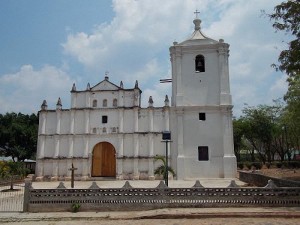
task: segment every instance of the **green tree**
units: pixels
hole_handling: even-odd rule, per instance
[[[241,117],[241,121],[243,129],[243,135],[249,145],[252,149],[252,161],[254,161],[254,151],[256,150],[261,160],[264,164],[267,161],[272,161],[276,152],[276,148],[274,146],[274,141],[277,137],[279,135],[282,135],[281,126],[279,122],[282,112],[282,106],[277,104],[273,106],[261,105],[256,107],[252,107],[246,106],[243,110],[243,116]],[[280,133],[278,134],[278,130]]]
[[[10,182],[10,190],[14,190],[13,185],[14,181],[18,178],[24,178],[28,172],[28,169],[26,169],[23,162],[16,162],[9,161],[5,162],[1,162],[0,165],[0,177],[5,180],[9,180]]]
[[[159,161],[163,164],[161,165],[154,170],[154,173],[155,175],[164,176],[164,180],[165,179],[167,178],[165,176],[167,175],[166,170],[166,160],[165,156],[158,155],[157,154],[154,158],[155,163],[157,161]],[[170,173],[174,176],[176,175],[174,170],[169,165],[168,168],[168,172]]]
[[[234,119],[233,122],[233,129],[234,147],[234,151],[238,162],[241,161],[240,152],[241,151],[243,146],[244,146],[243,140],[244,132],[244,125],[242,119]]]
[[[278,69],[287,73],[289,77],[299,76],[300,70],[300,60],[299,62],[300,54],[300,0],[289,0],[283,2],[275,7],[273,13],[268,15],[273,22],[273,26],[276,30],[285,32],[292,35],[295,39],[291,40],[288,44],[288,49],[283,50],[278,57],[279,65],[273,65]]]
[[[286,131],[287,135],[293,135],[286,138],[290,140],[290,148],[299,148],[299,143],[300,129],[300,60],[300,0],[290,0],[282,2],[282,3],[274,7],[274,12],[267,15],[273,23],[273,27],[278,31],[282,31],[292,36],[291,40],[287,44],[287,49],[283,50],[280,54],[278,58],[279,64],[272,64],[276,69],[286,73],[288,76],[287,80],[288,84],[288,90],[284,97],[287,104],[287,108],[285,118],[285,124],[288,125]]]
[[[290,116],[290,113],[287,109],[282,101],[276,100],[272,106],[264,105],[253,107],[246,106],[243,110],[243,115],[238,119],[233,121],[235,151],[236,155],[239,147],[241,146],[250,151],[251,161],[256,161],[255,152],[257,152],[260,161],[264,163],[267,162],[274,161],[276,155],[280,157],[281,161],[285,160],[287,156],[290,161],[291,159],[291,154],[296,142],[299,143],[299,136],[297,136],[297,129],[299,129],[294,123]]]
[[[300,149],[300,120],[294,118],[297,117],[300,113],[296,111],[300,111],[300,109],[290,110],[290,107],[287,107],[282,117],[281,122],[282,130],[284,131],[283,142],[284,147],[287,149],[287,153],[289,158],[293,156],[289,154],[289,153],[295,149]]]
[[[37,143],[38,127],[38,117],[34,114],[29,115],[25,115],[21,113],[15,114],[17,113],[7,113],[4,115],[0,114],[0,148],[1,150],[0,154],[12,157],[13,160],[22,161],[26,159],[34,158],[36,150]]]

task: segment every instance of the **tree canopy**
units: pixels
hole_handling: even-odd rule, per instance
[[[0,178],[4,180],[9,180],[10,182],[10,190],[11,190],[15,189],[13,187],[14,180],[19,179],[21,179],[26,176],[26,175],[29,171],[30,170],[26,169],[23,162],[19,162],[5,161],[7,162],[1,161],[0,164]]]
[[[288,89],[286,93],[283,97],[286,103],[283,116],[281,118],[284,124],[288,131],[289,138],[291,142],[291,146],[289,147],[299,148],[300,126],[300,0],[289,0],[288,1],[284,1],[274,7],[274,12],[268,15],[270,19],[273,23],[272,25],[276,31],[280,31],[284,32],[292,37],[291,39],[287,44],[287,48],[281,51],[278,57],[278,64],[273,65],[276,69],[286,73],[287,75]]]
[[[291,40],[288,44],[288,49],[283,50],[278,57],[279,65],[275,65],[277,69],[286,72],[290,77],[299,76],[300,70],[300,60],[299,62],[300,54],[300,1],[298,0],[287,0],[289,1],[283,2],[275,7],[273,13],[268,15],[273,22],[273,26],[276,30],[280,31],[284,31],[287,33],[292,35],[295,39]]]
[[[34,114],[29,115],[25,115],[21,113],[15,114],[17,113],[7,113],[3,115],[0,113],[0,146],[1,150],[0,151],[1,155],[8,157],[12,157],[13,160],[22,161],[26,159],[33,159],[35,155],[37,143],[38,129],[38,117]]]
[[[294,150],[300,149],[299,142],[300,137],[298,134],[298,127],[293,125],[294,123],[289,114],[289,112],[283,103],[279,101],[274,101],[275,104],[271,106],[267,105],[261,105],[253,107],[247,106],[243,109],[243,114],[240,118],[233,120],[234,140],[234,147],[237,158],[240,162],[240,151],[247,149],[250,153],[251,159],[249,160],[254,161],[258,160],[264,163],[280,159],[282,161],[287,159],[292,160],[294,156],[295,152]],[[259,158],[254,157],[256,153]]]

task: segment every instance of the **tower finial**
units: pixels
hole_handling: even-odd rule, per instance
[[[165,106],[169,106],[169,99],[167,94],[165,97],[165,102],[164,100]]]
[[[154,103],[152,96],[150,96],[149,99],[148,103],[148,107],[153,107],[153,103]]]
[[[201,26],[200,28],[201,21],[198,17],[198,14],[200,14],[200,11],[197,10],[193,13],[196,14],[196,17],[193,21],[193,22],[195,26],[195,31],[200,30]]]
[[[138,88],[138,81],[136,79],[135,86],[134,88],[136,88],[134,89]]]
[[[200,14],[200,10],[199,12],[196,8],[196,11],[193,13],[196,15],[196,19],[198,19],[198,14]]]
[[[76,87],[75,83],[73,83],[72,90],[70,90],[75,92],[76,91]]]
[[[62,109],[62,105],[61,98],[59,97],[57,102],[56,107],[57,110],[61,110]]]
[[[47,110],[48,104],[47,106],[47,101],[45,100],[43,100],[43,102],[41,106],[41,110]]]

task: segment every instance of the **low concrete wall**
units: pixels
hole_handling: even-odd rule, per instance
[[[276,186],[281,187],[300,187],[300,182],[293,181],[275,178],[263,175],[255,172],[239,171],[239,179],[244,182],[250,184],[260,187],[263,187],[267,185],[269,180],[272,180]]]
[[[155,188],[134,188],[130,186],[129,182],[125,183],[124,187],[120,188],[99,188],[95,181],[89,189],[66,189],[62,182],[57,189],[33,189],[29,182],[25,186],[24,207],[24,211],[29,212],[43,212],[66,211],[71,211],[72,204],[80,204],[80,211],[129,211],[146,210],[164,208],[193,208],[216,207],[295,207],[300,206],[300,188],[277,188],[271,181],[266,188],[242,188],[233,183],[227,188],[203,188],[198,180],[192,188],[169,188],[162,182]]]

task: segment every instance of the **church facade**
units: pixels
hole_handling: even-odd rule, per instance
[[[233,149],[232,110],[232,106],[229,83],[229,76],[228,59],[229,45],[221,39],[217,41],[205,36],[201,31],[200,27],[201,19],[195,18],[195,30],[190,38],[180,43],[174,42],[170,49],[172,69],[172,93],[171,102],[166,95],[164,107],[154,107],[152,98],[150,95],[147,108],[141,108],[141,92],[137,80],[133,88],[127,89],[123,87],[122,80],[118,86],[110,81],[107,75],[104,80],[92,87],[88,84],[86,90],[77,90],[74,83],[71,92],[71,109],[63,109],[61,99],[57,101],[56,109],[49,109],[45,100],[39,112],[39,130],[37,154],[36,179],[66,180],[70,179],[72,163],[77,169],[75,173],[77,179],[88,180],[106,177],[111,177],[117,179],[155,179],[154,170],[160,164],[153,159],[157,155],[165,155],[165,145],[162,141],[162,132],[170,130],[172,139],[169,145],[169,163],[176,173],[176,179],[223,178],[233,178],[236,174],[236,160]]]

